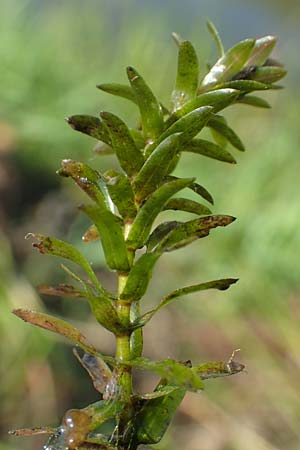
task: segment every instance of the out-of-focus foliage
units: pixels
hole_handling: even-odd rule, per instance
[[[186,251],[162,260],[157,269],[157,275],[163,269],[167,275],[153,283],[149,306],[175,287],[199,281],[199,270],[203,280],[232,276],[240,278],[240,283],[221,298],[214,290],[183,302],[167,308],[146,327],[146,354],[156,358],[198,356],[208,359],[220,359],[237,347],[243,348],[241,356],[248,368],[248,374],[223,382],[215,382],[200,398],[190,393],[183,404],[172,432],[159,447],[189,450],[210,450],[263,450],[298,450],[300,405],[299,396],[299,314],[299,257],[300,239],[298,229],[299,208],[298,193],[300,162],[298,151],[300,141],[298,124],[300,101],[295,84],[297,70],[293,55],[299,35],[293,26],[296,17],[286,16],[279,31],[281,43],[280,59],[286,62],[291,75],[285,82],[286,90],[272,95],[272,111],[253,109],[252,113],[242,105],[227,115],[247,145],[247,153],[237,156],[238,166],[224,166],[203,158],[196,163],[193,155],[185,154],[179,175],[191,176],[197,163],[200,180],[214,195],[218,211],[239,217],[229,232],[218,236]],[[8,310],[26,305],[41,310],[40,301],[34,289],[41,280],[62,281],[52,261],[40,260],[22,239],[26,232],[38,230],[61,237],[67,229],[70,240],[75,243],[80,231],[85,232],[87,223],[77,218],[75,210],[64,210],[64,198],[71,195],[66,184],[59,185],[54,172],[62,158],[79,158],[87,162],[92,158],[102,171],[111,164],[89,152],[89,138],[74,133],[64,124],[63,117],[77,110],[88,114],[109,108],[135,124],[134,108],[128,109],[127,103],[95,90],[94,85],[112,80],[124,82],[120,75],[122,69],[130,60],[141,72],[145,70],[157,94],[163,93],[176,64],[175,49],[172,60],[171,43],[167,39],[171,30],[178,29],[179,17],[173,26],[170,17],[147,11],[125,2],[87,2],[87,8],[80,2],[38,2],[5,0],[1,6],[0,51],[1,63],[0,82],[0,177],[1,263],[0,267],[1,317],[1,398],[3,443],[1,449],[17,449],[20,443],[6,437],[6,429],[53,421],[71,402],[77,408],[93,398],[83,373],[70,356],[70,348],[55,344],[49,334],[21,325]],[[72,302],[71,312],[75,321],[85,323],[80,329],[88,329],[104,350],[111,351],[111,344],[104,332],[94,333],[95,322],[89,318],[87,308]],[[268,29],[270,22],[262,23],[267,14],[253,3],[252,13],[262,25],[261,34],[276,33],[280,22],[273,8],[274,28]],[[43,307],[59,314],[69,310],[69,303],[46,299]],[[84,250],[101,271],[102,255],[98,256],[98,245],[91,243]],[[235,40],[240,38],[239,28],[251,17],[239,5],[240,16],[235,18]],[[199,24],[181,25],[186,38],[199,37]],[[204,60],[209,59],[207,42],[197,40]],[[218,21],[220,31],[227,31],[229,13],[223,5],[225,23]],[[112,274],[106,274],[106,286],[111,284]],[[25,441],[21,448],[34,448]],[[172,213],[165,212],[166,217],[173,219]],[[206,17],[211,11],[202,11]]]

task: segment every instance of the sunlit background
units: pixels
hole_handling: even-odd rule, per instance
[[[234,215],[239,218],[231,227],[213,232],[210,237],[162,258],[154,274],[151,290],[143,305],[145,311],[169,291],[181,286],[222,277],[239,277],[239,283],[226,292],[211,291],[186,297],[162,311],[145,329],[145,355],[158,359],[169,357],[199,361],[227,359],[235,348],[241,348],[239,358],[247,367],[247,374],[208,382],[204,394],[187,394],[166,437],[156,448],[166,450],[300,450],[300,234],[299,227],[300,205],[300,135],[299,128],[300,106],[299,83],[300,6],[297,0],[184,0],[84,0],[0,0],[0,273],[1,399],[1,450],[38,449],[42,447],[43,439],[7,438],[7,429],[29,426],[57,425],[66,409],[82,407],[98,398],[84,371],[73,357],[71,345],[60,338],[25,324],[9,312],[16,307],[26,307],[65,317],[85,332],[101,352],[114,353],[113,338],[97,324],[84,303],[39,296],[35,287],[42,283],[56,284],[65,280],[57,259],[37,254],[23,236],[28,232],[40,232],[64,239],[77,245],[93,263],[104,284],[111,288],[115,282],[114,275],[106,271],[99,243],[82,244],[81,237],[88,223],[78,213],[76,207],[83,197],[68,180],[62,181],[55,173],[62,158],[80,159],[102,171],[116,164],[114,157],[100,157],[93,154],[94,139],[72,131],[63,120],[66,115],[82,113],[96,115],[101,110],[110,110],[135,126],[138,116],[134,106],[97,90],[94,85],[104,82],[126,82],[125,67],[131,64],[141,72],[161,100],[167,104],[174,83],[176,64],[176,48],[170,36],[173,30],[192,40],[198,52],[203,72],[207,63],[215,61],[217,53],[204,24],[209,17],[218,28],[227,48],[243,38],[275,34],[280,38],[275,56],[288,67],[289,75],[283,81],[286,89],[263,94],[273,106],[273,110],[260,110],[242,105],[229,108],[225,115],[246,144],[247,152],[243,154],[233,151],[238,163],[235,167],[193,155],[182,158],[180,174],[194,176],[213,193],[215,200],[214,212]],[[139,380],[139,390],[152,389],[155,379],[146,376]]]

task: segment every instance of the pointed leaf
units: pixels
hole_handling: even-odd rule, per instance
[[[162,185],[149,197],[139,211],[133,223],[127,239],[127,245],[132,249],[137,249],[143,247],[148,238],[154,221],[157,216],[162,210],[164,205],[174,194],[188,186],[194,181],[194,177],[187,179],[183,179],[173,180]]]
[[[93,223],[87,230],[82,237],[83,242],[87,243],[92,242],[93,242],[100,239],[99,233],[96,226]]]
[[[84,205],[79,208],[87,214],[97,227],[100,237],[107,264],[113,270],[128,272],[130,268],[127,251],[122,231],[122,220],[104,208],[92,205]]]
[[[127,72],[128,78],[135,95],[136,101],[139,107],[142,122],[143,130],[145,137],[151,139],[155,139],[160,133],[162,129],[163,125],[163,116],[160,104],[158,102],[153,93],[142,77],[140,75],[133,67],[128,67]]]
[[[251,95],[244,95],[242,96],[236,100],[236,103],[249,105],[262,108],[267,108],[267,109],[271,108],[270,104],[265,100],[259,97]]]
[[[148,285],[152,276],[152,271],[155,264],[160,255],[159,253],[146,253],[141,256],[133,266],[129,274],[125,287],[120,296],[120,298],[129,301],[137,301],[143,296],[146,291]]]
[[[183,149],[184,152],[190,152],[205,156],[214,159],[234,164],[237,162],[230,153],[220,146],[209,141],[201,139],[192,139]]]
[[[136,216],[137,210],[135,203],[134,193],[130,182],[128,178],[123,174],[119,172],[114,170],[110,170],[105,173],[106,180],[106,185],[112,200],[117,207],[120,214],[124,219],[132,219]]]
[[[202,82],[200,90],[205,90],[219,83],[229,80],[241,70],[248,59],[255,44],[255,39],[247,39],[240,42],[226,52],[217,62],[210,70],[208,74],[204,78]]]
[[[181,143],[180,138],[180,134],[175,134],[168,137],[156,147],[144,164],[134,182],[134,188],[136,195],[136,200],[141,203],[148,195],[155,191],[167,174],[170,163],[179,150],[179,147]]]
[[[88,135],[101,141],[109,145],[111,144],[110,136],[106,128],[99,118],[87,115],[73,115],[65,119],[68,124],[75,130]]]
[[[156,252],[165,252],[172,251],[187,245],[197,239],[205,237],[209,235],[211,229],[221,226],[226,226],[233,222],[235,218],[231,216],[219,215],[209,216],[203,217],[186,222],[181,224],[176,228],[169,233],[161,242],[156,249]]]
[[[199,67],[198,58],[195,50],[191,42],[185,40],[180,42],[179,49],[176,81],[175,88],[172,94],[172,101],[174,105],[174,110],[178,109],[182,105],[196,96],[198,85]]]
[[[168,222],[164,222],[157,226],[151,234],[146,244],[147,246],[147,251],[150,252],[154,250],[154,249],[161,240],[172,230],[182,223],[183,222],[173,221],[166,221]]]
[[[287,73],[287,71],[281,67],[271,66],[265,66],[261,67],[258,67],[251,75],[251,79],[262,83],[272,83],[276,82],[284,77]]]
[[[108,112],[101,112],[100,115],[107,128],[111,140],[112,146],[115,151],[122,169],[130,176],[132,176],[136,174],[143,164],[144,159],[142,154],[135,144],[133,139],[127,126],[120,118],[113,114]]]
[[[216,116],[212,118],[208,121],[208,126],[212,128],[222,135],[236,148],[241,151],[245,151],[245,148],[242,142],[235,132],[220,118]]]
[[[97,353],[94,347],[88,342],[83,334],[77,329],[70,324],[61,319],[59,319],[44,313],[41,313],[29,310],[20,309],[12,310],[14,314],[23,320],[41,328],[57,333],[71,340],[77,344],[81,348],[85,351],[93,355]]]
[[[35,247],[43,254],[49,254],[55,256],[61,257],[69,260],[81,266],[85,271],[91,280],[100,292],[104,293],[104,289],[100,284],[95,274],[90,265],[84,256],[74,247],[66,242],[39,234],[35,234],[29,233],[25,238],[34,237],[38,242],[33,244],[33,247]]]
[[[253,80],[245,79],[237,79],[239,80],[234,80],[222,83],[215,86],[215,90],[229,88],[237,90],[244,92],[261,91],[268,90],[271,88],[268,84]]]
[[[258,39],[256,39],[255,44],[251,52],[248,60],[247,61],[247,65],[250,66],[259,66],[263,65],[271,53],[276,43],[277,39],[275,36],[268,35]]]
[[[167,120],[165,125],[167,129],[175,122],[182,117],[196,109],[197,109],[203,106],[209,106],[213,107],[213,111],[214,113],[218,112],[234,102],[241,92],[235,89],[228,89],[219,89],[204,93],[186,103],[180,108],[175,111]]]
[[[76,357],[80,363],[85,369],[88,373],[92,380],[94,386],[96,390],[102,394],[104,393],[107,385],[111,379],[112,373],[107,364],[99,357],[92,355],[88,353],[84,353],[81,357],[76,349],[74,349],[73,352]]]
[[[209,192],[201,185],[195,182],[188,187],[188,188],[195,192],[195,193],[199,195],[204,199],[208,201],[209,203],[214,204],[214,202],[213,198]],[[171,180],[178,179],[177,177],[169,175],[169,176],[166,177],[166,180]]]
[[[195,201],[189,199],[183,198],[173,198],[175,199],[171,199],[164,205],[164,210],[178,210],[196,214],[199,215],[204,215],[211,214],[211,210],[204,205],[203,205]]]
[[[233,375],[242,372],[245,368],[245,366],[236,361],[233,360],[234,352],[230,359],[226,362],[222,361],[210,362],[194,366],[192,370],[200,376],[202,380],[227,376]]]
[[[85,292],[79,290],[75,288],[71,285],[63,284],[59,284],[59,286],[57,287],[48,286],[46,285],[42,285],[38,287],[38,291],[42,294],[53,296],[69,297],[74,298],[85,298],[86,296]]]
[[[134,92],[131,86],[115,83],[103,83],[96,86],[99,89],[103,91],[119,97],[121,97],[131,101],[136,104],[137,103]]]
[[[212,22],[208,20],[207,23],[207,27],[212,36],[216,43],[220,57],[223,57],[225,53],[224,50],[223,44],[218,32],[215,26]]]

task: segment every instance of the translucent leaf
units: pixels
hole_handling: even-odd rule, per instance
[[[207,23],[207,27],[212,36],[216,43],[220,57],[223,57],[225,52],[224,51],[223,43],[215,26],[212,22],[208,20]]]
[[[244,365],[234,360],[233,359],[235,353],[235,351],[227,362],[221,361],[212,362],[204,363],[194,366],[192,370],[200,376],[202,380],[227,376],[234,375],[241,372],[245,369]]]
[[[247,61],[247,65],[250,66],[259,66],[263,65],[271,53],[276,43],[277,39],[275,36],[268,35],[258,39],[256,39],[255,44],[253,48]]]
[[[183,151],[190,152],[205,156],[214,159],[234,164],[237,162],[232,155],[222,147],[209,141],[201,139],[192,139],[184,148],[183,146]]]
[[[13,430],[8,431],[9,436],[10,435],[17,436],[22,436],[29,437],[44,434],[51,434],[55,433],[56,429],[51,427],[35,427],[33,428],[28,428]]]
[[[231,216],[221,215],[213,215],[192,220],[181,224],[169,233],[161,242],[156,248],[156,252],[165,252],[172,251],[187,245],[197,239],[205,237],[209,235],[211,229],[221,226],[226,226],[233,222],[235,218]]]
[[[96,296],[89,293],[88,298],[91,309],[93,314],[96,319],[103,327],[112,332],[116,334],[124,331],[124,327],[122,326],[120,321],[116,310],[112,300],[104,295],[100,296]]]
[[[236,101],[237,103],[249,105],[262,108],[271,108],[270,104],[265,100],[259,97],[251,95],[245,95],[243,96],[242,96]]]
[[[190,185],[194,181],[193,177],[188,179],[179,179],[170,181],[160,186],[146,201],[139,211],[133,223],[127,239],[127,245],[131,248],[136,250],[137,249],[143,247],[148,238],[154,221],[157,216],[162,210],[167,200],[179,191]]]
[[[131,302],[140,300],[139,299],[143,296],[146,291],[147,287],[152,276],[152,271],[155,264],[160,255],[156,253],[146,253],[141,256],[135,263],[132,268],[130,272],[124,289],[120,295],[120,298]]]
[[[99,118],[87,115],[73,115],[65,119],[68,124],[75,130],[88,135],[101,141],[111,146],[111,142],[109,134],[106,128]]]
[[[112,377],[112,373],[107,364],[99,357],[92,355],[88,353],[84,353],[81,357],[76,349],[74,349],[73,352],[76,357],[80,363],[85,369],[88,373],[92,380],[94,386],[96,390],[102,394],[104,393],[107,385]]]
[[[117,207],[120,214],[124,219],[133,219],[136,215],[137,211],[135,203],[134,194],[131,184],[128,178],[123,174],[115,170],[110,170],[105,173],[106,181],[106,185],[112,200]]]
[[[144,158],[141,152],[137,147],[133,139],[127,126],[120,118],[113,114],[108,112],[101,112],[100,115],[108,130],[110,137],[112,146],[115,151],[120,164],[123,170],[130,176],[135,175],[144,163]]]
[[[203,205],[195,201],[189,199],[183,198],[173,198],[175,199],[171,199],[164,205],[164,210],[178,210],[196,214],[199,215],[204,215],[211,214],[211,213],[210,209]]]
[[[131,101],[136,104],[137,103],[134,92],[131,86],[115,83],[104,83],[96,86],[99,89],[103,91],[119,97],[121,97]]]
[[[182,105],[196,96],[198,85],[199,69],[199,65],[197,55],[195,50],[190,41],[184,40],[179,43],[179,49],[176,81],[175,88],[172,94],[172,101],[174,105],[174,110],[178,109]]]
[[[164,237],[172,230],[182,223],[183,222],[173,221],[166,221],[168,222],[164,222],[157,226],[151,234],[146,244],[147,246],[147,251],[150,252],[154,250],[154,249],[162,239]]]
[[[84,256],[74,247],[66,242],[39,234],[34,234],[30,233],[25,238],[34,237],[38,242],[33,244],[33,247],[35,247],[43,254],[49,254],[55,256],[61,257],[69,260],[81,266],[86,272],[90,279],[99,290],[99,291],[103,293],[105,292],[103,288],[100,284],[95,274],[90,265]]]
[[[155,139],[161,132],[163,125],[163,116],[160,104],[159,103],[151,90],[144,80],[136,70],[132,67],[127,67],[127,74],[132,88],[134,92],[137,104],[138,104],[141,116],[142,124],[144,134],[147,139]]]
[[[251,75],[251,79],[263,83],[273,83],[278,81],[284,77],[287,73],[287,71],[281,67],[271,66],[265,66],[261,67],[258,67]]]
[[[67,297],[76,298],[84,298],[86,297],[86,293],[75,288],[71,285],[65,284],[59,284],[59,286],[55,287],[44,285],[42,285],[38,287],[38,291],[42,294],[53,296]]]
[[[229,80],[241,70],[248,59],[255,44],[255,39],[247,39],[240,42],[226,52],[216,63],[210,70],[208,74],[204,78],[202,82],[200,90],[206,90],[219,83]]]
[[[83,242],[87,243],[92,242],[93,242],[100,239],[99,233],[97,228],[93,223],[87,230],[82,237]]]
[[[150,393],[140,394],[138,395],[139,399],[146,400],[150,400],[163,397],[178,389],[179,388],[173,385],[165,385],[164,388],[159,389],[161,390],[156,390]]]
[[[130,267],[128,259],[127,250],[123,236],[122,225],[122,220],[104,208],[92,205],[84,205],[79,208],[87,214],[96,226],[101,237],[101,241],[107,264],[112,270],[122,271],[126,272],[129,271]]]
[[[222,135],[223,136],[236,148],[241,151],[245,151],[245,148],[242,142],[235,132],[234,132],[232,128],[231,128],[220,118],[216,116],[212,118],[208,121],[208,126],[212,128]]]

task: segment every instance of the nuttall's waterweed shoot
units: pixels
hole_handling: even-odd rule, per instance
[[[225,108],[241,103],[262,108],[269,108],[269,103],[251,92],[280,88],[275,83],[287,73],[280,64],[269,57],[277,39],[272,36],[243,40],[225,52],[219,36],[212,23],[207,25],[217,44],[220,58],[199,81],[199,62],[193,45],[176,34],[172,35],[178,47],[178,65],[175,85],[168,108],[159,102],[142,76],[132,67],[127,67],[128,85],[111,83],[96,86],[101,90],[133,102],[140,111],[141,128],[131,130],[117,115],[102,111],[99,116],[77,115],[66,118],[72,128],[99,140],[95,152],[100,155],[114,153],[119,163],[119,170],[109,170],[103,173],[81,162],[63,159],[58,175],[71,178],[87,195],[92,202],[79,207],[92,223],[83,238],[85,242],[101,241],[108,269],[116,272],[118,276],[117,295],[112,294],[103,287],[86,257],[70,244],[58,239],[38,234],[29,234],[35,241],[34,245],[41,253],[57,256],[75,263],[84,275],[76,274],[63,264],[62,267],[75,284],[62,284],[57,287],[42,286],[40,290],[43,294],[86,299],[96,320],[116,337],[116,356],[106,356],[88,342],[82,332],[63,320],[35,311],[18,309],[13,312],[24,321],[60,334],[74,341],[77,347],[74,354],[90,376],[98,395],[97,401],[81,409],[71,409],[65,413],[61,425],[56,428],[23,429],[10,432],[16,435],[50,434],[45,450],[91,449],[134,450],[142,444],[154,444],[160,441],[186,392],[198,392],[204,390],[204,381],[211,378],[229,376],[242,372],[245,366],[233,359],[197,364],[169,359],[153,361],[142,356],[143,346],[143,328],[159,310],[181,296],[209,289],[225,290],[238,281],[234,278],[203,282],[175,290],[162,299],[153,310],[140,314],[140,303],[147,289],[155,264],[164,253],[174,251],[210,234],[213,229],[229,225],[236,219],[228,215],[213,215],[207,204],[174,195],[187,188],[213,205],[212,195],[194,178],[178,178],[172,174],[184,151],[233,164],[237,162],[228,149],[229,145],[244,152],[243,143],[221,114]],[[154,391],[143,395],[135,392],[132,380],[132,369],[149,370],[161,378]],[[155,226],[159,213],[166,210],[181,210],[195,216],[184,222],[177,220],[162,222]],[[197,136],[207,126],[211,130],[212,141]]]

